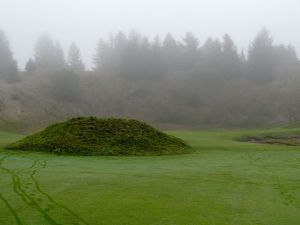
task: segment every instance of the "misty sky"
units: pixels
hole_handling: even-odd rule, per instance
[[[251,41],[262,27],[266,27],[272,34],[277,42],[293,44],[300,53],[300,0],[25,0],[0,0],[0,29],[4,30],[10,41],[15,57],[19,62],[20,68],[32,56],[36,39],[43,33],[49,33],[53,39],[58,39],[66,50],[74,40],[82,51],[84,61],[90,68],[97,41],[101,37],[107,38],[110,33],[115,33],[120,30],[129,31],[133,29],[152,37],[157,34],[164,35],[168,32],[173,33],[176,38],[182,37],[186,31],[191,31],[198,36],[202,44],[208,36],[220,37],[227,32],[232,36],[240,48],[246,48]]]

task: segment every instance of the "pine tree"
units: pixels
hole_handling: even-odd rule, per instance
[[[35,51],[35,59],[36,65],[38,69],[51,69],[53,70],[62,69],[66,67],[65,57],[64,56],[64,52],[59,42],[54,43],[52,39],[47,34],[43,34],[38,40],[36,44]]]
[[[83,63],[81,58],[81,54],[80,49],[75,45],[77,44],[73,43],[72,44],[69,49],[68,56],[68,64],[70,68],[74,71],[84,71],[85,69],[85,67]]]
[[[54,64],[55,68],[62,69],[66,67],[66,64],[64,52],[59,42],[56,42],[55,46],[54,47],[55,52],[54,53]]]
[[[125,57],[123,57],[121,64],[120,71],[123,77],[125,77],[129,79],[135,79],[144,76],[143,59],[141,52],[141,47],[142,39],[140,34],[135,31],[131,31],[130,35],[129,33],[128,43],[124,51]]]
[[[220,41],[216,39],[208,38],[204,45],[202,46],[201,51],[201,59],[199,64],[198,73],[201,77],[206,78],[217,81],[216,84],[221,82],[224,80],[223,61],[223,56],[222,45]]]
[[[249,79],[259,82],[270,82],[274,78],[273,73],[274,67],[276,66],[277,62],[274,45],[273,44],[273,39],[267,30],[263,29],[257,36],[253,42],[249,49],[248,58],[248,75]]]
[[[186,33],[185,37],[183,38],[185,53],[185,66],[188,68],[194,65],[199,59],[199,48],[198,50],[199,45],[199,41],[198,40],[193,34],[189,32],[190,33]]]
[[[112,63],[113,56],[112,52],[113,52],[111,45],[110,45],[101,39],[100,39],[97,46],[96,53],[94,59],[95,68],[93,69],[96,71],[102,71],[108,72],[106,71],[111,71],[114,66]]]
[[[168,33],[163,43],[163,48],[162,48],[165,66],[168,71],[174,71],[180,68],[181,64],[181,54],[180,47],[177,42],[170,33]]]
[[[202,58],[203,63],[208,64],[208,66],[215,67],[216,65],[220,65],[222,63],[223,53],[222,49],[222,45],[219,40],[215,40],[211,38],[208,38],[204,45],[202,46],[201,51],[202,55],[201,60]]]
[[[36,69],[36,63],[33,61],[35,60],[29,59],[27,63],[26,62],[25,70],[27,73],[31,73],[35,71]]]
[[[0,79],[4,78],[8,82],[17,82],[19,79],[19,74],[18,70],[17,63],[13,58],[12,52],[11,52],[9,43],[3,31],[0,30]]]
[[[232,39],[228,34],[225,34],[223,38],[223,42],[222,46],[223,48],[223,64],[224,70],[223,68],[224,76],[227,76],[228,78],[232,77],[236,77],[242,74],[241,70],[242,68],[241,62],[242,62],[239,55],[237,51],[237,48]]]
[[[53,41],[47,34],[43,34],[38,40],[36,44],[35,51],[35,61],[38,68],[45,69],[54,68],[55,64],[55,57],[56,53]]]
[[[242,49],[240,53],[240,59],[242,63],[245,63],[247,61],[244,51],[244,49]]]

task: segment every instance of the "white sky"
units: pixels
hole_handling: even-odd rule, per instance
[[[66,50],[74,40],[81,49],[84,61],[90,68],[97,41],[101,37],[107,38],[110,33],[115,33],[120,30],[127,32],[133,29],[152,37],[156,34],[164,35],[168,32],[173,33],[175,37],[179,38],[183,36],[185,32],[191,31],[200,38],[202,44],[208,36],[220,37],[226,32],[230,34],[240,48],[246,48],[251,41],[262,27],[266,27],[272,33],[276,42],[293,44],[300,53],[300,0],[0,0],[0,29],[4,30],[10,41],[15,57],[19,62],[20,68],[33,54],[33,50],[36,39],[43,33],[48,33],[55,39],[59,40]]]

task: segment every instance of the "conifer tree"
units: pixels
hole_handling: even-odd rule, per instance
[[[11,52],[9,43],[3,31],[0,30],[0,79],[4,79],[3,78],[8,82],[17,82],[19,79],[19,74],[18,70],[17,63],[13,58],[12,52]]]
[[[29,59],[25,66],[25,70],[27,73],[31,73],[35,71],[36,69],[36,63],[31,59]]]
[[[81,54],[80,49],[75,45],[77,44],[73,43],[72,44],[69,49],[68,56],[68,64],[71,69],[75,71],[84,71],[85,69],[85,67],[83,63],[81,58]]]

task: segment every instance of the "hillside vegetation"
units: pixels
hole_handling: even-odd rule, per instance
[[[161,42],[159,38],[151,40],[135,32],[128,34],[120,32],[107,41],[99,41],[96,51],[94,65],[90,70],[86,70],[80,55],[80,50],[74,43],[69,50],[67,60],[61,47],[47,35],[41,36],[37,41],[34,57],[27,62],[24,72],[16,72],[16,64],[9,50],[7,41],[0,35],[0,44],[7,54],[0,57],[0,128],[8,130],[35,130],[53,123],[74,117],[91,115],[99,117],[122,117],[139,119],[163,128],[237,127],[274,125],[300,122],[300,65],[295,49],[291,46],[275,44],[269,32],[263,29],[250,45],[248,53],[239,50],[229,35],[225,34],[222,40],[209,38],[201,46],[197,37],[189,33],[179,40],[168,34]]]

